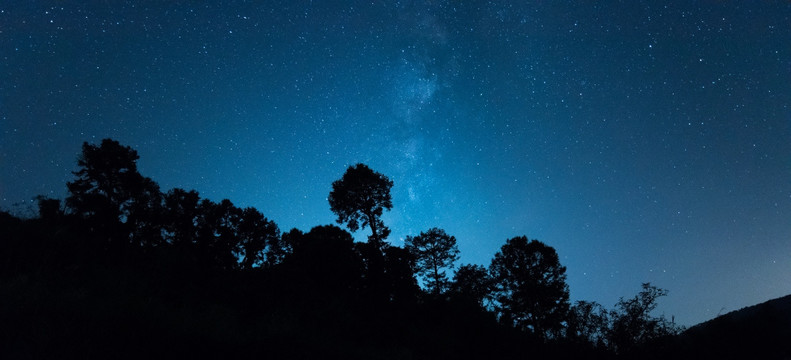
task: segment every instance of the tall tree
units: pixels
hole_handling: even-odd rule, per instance
[[[445,273],[445,269],[452,268],[454,263],[458,258],[459,251],[457,247],[455,237],[447,234],[444,230],[436,228],[432,228],[425,232],[421,232],[418,236],[408,236],[405,240],[405,248],[416,258],[416,270],[421,276],[425,278],[429,291],[435,295],[438,295],[446,289],[448,284],[448,279]]]
[[[390,231],[380,219],[385,209],[390,210],[392,206],[390,191],[393,185],[392,181],[384,175],[374,171],[364,164],[357,164],[348,168],[340,180],[333,182],[331,191],[328,198],[331,210],[338,216],[337,221],[340,225],[345,223],[352,232],[356,231],[361,227],[369,226],[372,232],[368,240],[381,249],[385,238],[389,235]]]
[[[136,162],[139,158],[136,151],[111,139],[104,139],[99,146],[85,142],[82,147],[82,152],[78,160],[79,170],[74,173],[78,178],[67,184],[69,195],[66,202],[71,211],[89,222],[95,233],[106,235],[112,238],[132,237],[131,241],[138,241],[142,243],[157,243],[160,231],[154,228],[160,207],[162,196],[156,183],[149,178],[143,177],[137,170]]]
[[[494,279],[496,306],[503,321],[535,334],[543,339],[555,338],[560,335],[569,306],[569,293],[565,275],[566,268],[560,265],[558,255],[552,247],[536,240],[528,241],[526,236],[510,238],[495,256],[490,266],[490,272]]]

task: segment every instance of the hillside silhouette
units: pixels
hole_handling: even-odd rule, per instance
[[[336,225],[318,225],[306,232],[296,229],[283,232],[258,209],[237,207],[229,200],[214,202],[184,188],[161,191],[157,183],[137,172],[137,151],[106,138],[99,144],[84,143],[66,200],[38,197],[39,217],[21,218],[2,210],[0,214],[0,358],[131,358],[263,356],[273,358],[418,359],[617,358],[676,357],[745,354],[751,344],[761,344],[779,358],[789,355],[781,340],[789,338],[791,301],[789,297],[724,316],[685,331],[669,320],[651,313],[668,291],[645,283],[635,296],[622,298],[611,310],[591,301],[570,302],[564,267],[551,245],[523,236],[506,239],[489,266],[456,263],[458,256],[455,237],[436,227],[409,238],[405,247],[392,246],[387,240],[390,230],[380,217],[395,206],[389,197],[393,181],[363,164],[351,165],[335,183],[328,198],[330,210],[338,216],[337,222],[351,231],[371,231],[367,242],[355,242],[350,232]]]
[[[674,341],[670,355],[683,356],[691,358],[742,359],[751,358],[774,359],[786,359],[791,358],[791,294],[787,296],[771,300],[722,315],[713,319],[691,327],[679,335]]]

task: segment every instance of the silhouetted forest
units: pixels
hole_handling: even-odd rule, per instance
[[[137,172],[137,151],[106,138],[98,145],[85,143],[65,201],[39,197],[39,217],[22,219],[6,211],[0,212],[0,358],[117,358],[211,356],[255,356],[273,358],[416,359],[641,358],[672,354],[679,358],[679,327],[667,319],[650,314],[666,291],[645,283],[635,296],[622,298],[612,310],[590,301],[570,303],[565,268],[550,245],[522,236],[507,239],[487,267],[475,264],[457,264],[459,252],[455,237],[436,227],[407,238],[405,247],[392,246],[387,240],[390,230],[380,217],[393,207],[390,192],[394,182],[363,164],[352,165],[333,185],[327,200],[339,223],[351,231],[371,231],[367,242],[354,242],[351,234],[337,225],[319,225],[307,232],[294,229],[283,232],[257,209],[237,207],[228,200],[216,202],[201,198],[197,192],[177,188],[163,192],[155,181]]]

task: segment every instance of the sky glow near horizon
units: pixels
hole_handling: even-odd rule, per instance
[[[0,4],[0,208],[24,209],[37,194],[63,199],[83,141],[97,143],[108,136],[139,151],[139,170],[166,190],[176,187],[198,190],[202,197],[256,207],[284,231],[334,223],[326,197],[347,166],[361,162],[393,179],[393,210],[384,215],[392,244],[436,226],[457,238],[463,263],[487,264],[507,238],[524,235],[554,247],[566,267],[572,300],[592,300],[611,308],[620,297],[632,297],[646,281],[670,291],[658,309],[686,326],[791,292],[791,36],[791,2],[596,2],[509,3],[496,1],[379,2],[227,1],[198,5],[188,2],[90,1],[78,4],[43,1]]]

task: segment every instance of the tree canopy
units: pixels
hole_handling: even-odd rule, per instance
[[[358,164],[349,167],[341,178],[333,183],[328,199],[331,211],[337,215],[337,223],[346,225],[352,232],[356,231],[361,227],[369,226],[372,233],[369,237],[370,241],[380,247],[391,231],[384,224],[381,219],[384,209],[389,210],[393,207],[390,191],[393,185],[392,181],[384,175],[374,171],[364,164]]]
[[[486,268],[480,265],[472,264],[466,264],[461,266],[456,270],[453,280],[450,285],[450,291],[451,295],[465,301],[471,302],[481,307],[485,306],[485,301],[491,297],[493,281]]]
[[[142,176],[137,170],[137,161],[139,157],[136,151],[111,139],[104,139],[99,146],[85,142],[82,147],[82,152],[78,160],[79,170],[74,173],[77,179],[66,184],[70,195],[65,201],[73,213],[91,222],[96,234],[101,234],[114,238],[124,238],[131,241],[131,237],[142,240],[148,244],[157,244],[161,240],[153,224],[161,209],[161,194],[158,186],[152,179]]]
[[[569,307],[569,292],[566,282],[565,267],[560,264],[558,256],[553,248],[537,240],[529,240],[524,236],[509,239],[495,255],[489,268],[495,283],[495,296],[498,311],[504,321],[512,323],[519,328],[533,333],[542,338],[547,339],[559,336]]]

